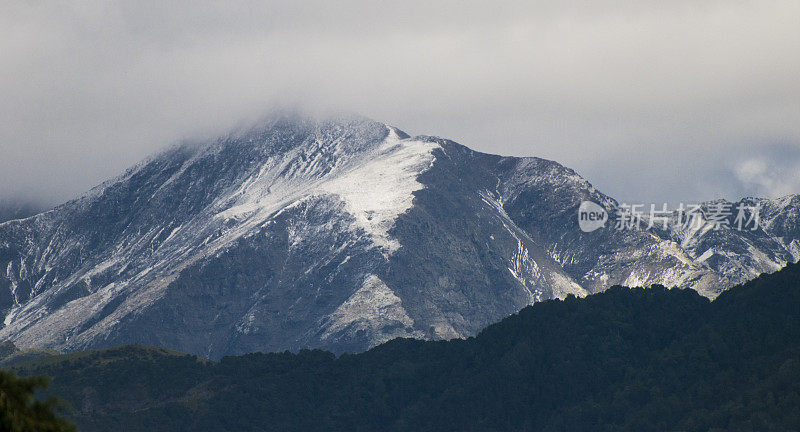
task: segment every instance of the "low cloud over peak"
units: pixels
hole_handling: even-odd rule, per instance
[[[772,150],[778,145],[790,152],[800,147],[800,4],[793,1],[731,2],[523,2],[502,4],[451,2],[424,4],[360,2],[174,2],[86,2],[49,6],[25,1],[0,5],[0,95],[0,197],[29,197],[49,203],[61,202],[113,175],[141,158],[185,136],[216,134],[277,104],[352,111],[399,126],[413,134],[442,135],[484,152],[547,157],[576,169],[603,191],[625,200],[672,201],[797,192],[796,165],[778,169],[786,154]]]

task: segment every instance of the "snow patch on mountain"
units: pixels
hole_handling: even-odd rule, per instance
[[[423,337],[421,332],[413,330],[414,322],[403,308],[401,299],[377,276],[370,274],[365,279],[361,287],[332,313],[327,317],[323,327],[322,339],[326,340],[347,330],[352,334],[362,330],[375,337],[370,343],[378,344],[397,337]]]
[[[372,238],[373,242],[389,253],[396,251],[401,245],[388,234],[399,215],[411,208],[414,192],[424,187],[416,178],[431,167],[434,162],[433,150],[438,147],[435,143],[400,139],[394,128],[391,127],[389,135],[383,143],[363,164],[332,180],[321,185],[320,189],[343,199],[347,211],[355,217],[356,224]]]
[[[418,175],[431,167],[434,161],[433,150],[438,147],[435,143],[400,138],[396,130],[390,127],[386,139],[373,149],[352,159],[352,155],[342,155],[340,149],[317,149],[302,168],[298,168],[295,163],[301,152],[308,149],[298,149],[287,155],[272,160],[263,166],[259,173],[246,181],[233,194],[233,199],[219,200],[231,202],[228,207],[217,214],[218,218],[236,220],[239,229],[226,237],[228,243],[275,216],[281,211],[311,197],[329,195],[344,201],[346,211],[354,217],[354,228],[367,232],[374,244],[390,255],[401,246],[388,234],[398,216],[412,207],[413,193],[424,186],[416,180]],[[341,155],[333,161],[325,162],[324,154]]]

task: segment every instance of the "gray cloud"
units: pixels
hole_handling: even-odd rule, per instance
[[[744,190],[755,191],[754,195],[767,196],[782,196],[800,192],[800,148],[793,146],[764,146],[760,153],[740,158],[735,168],[735,174],[740,183],[740,187]]]
[[[602,190],[625,201],[673,201],[798,192],[797,166],[772,170],[800,145],[800,2],[786,1],[653,2],[527,2],[513,3],[448,1],[413,4],[402,2],[76,2],[72,5],[5,1],[0,9],[0,197],[23,196],[53,203],[70,198],[183,136],[207,136],[259,115],[275,104],[299,105],[314,110],[343,109],[399,126],[413,134],[439,134],[484,152],[547,157],[576,169]]]

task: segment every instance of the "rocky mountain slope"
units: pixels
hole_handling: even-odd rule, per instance
[[[614,214],[619,205],[570,169],[544,159],[503,157],[475,152],[452,141],[426,136],[412,137],[395,128],[357,117],[316,120],[296,115],[278,115],[255,126],[209,142],[181,144],[151,158],[79,198],[37,216],[0,224],[0,311],[5,315],[0,340],[13,340],[17,346],[71,350],[135,343],[164,346],[213,358],[236,353],[319,347],[337,352],[359,351],[399,336],[440,339],[468,336],[533,302],[598,292],[614,284],[647,286],[654,283],[695,289],[711,298],[724,288],[799,259],[798,196],[763,201],[762,229],[748,231],[699,229],[690,233],[672,230],[617,230],[610,224],[592,233],[579,230],[576,216],[581,201],[590,200]]]

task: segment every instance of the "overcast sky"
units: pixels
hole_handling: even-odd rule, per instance
[[[281,104],[353,111],[416,134],[439,135],[484,152],[554,159],[578,171],[601,190],[625,202],[691,202],[719,197],[774,196],[800,192],[800,3],[796,1],[530,1],[517,3],[450,1],[428,2],[277,2],[192,1],[56,2],[12,0],[0,2],[0,199],[17,196],[53,204],[71,198],[182,137],[214,134]]]

